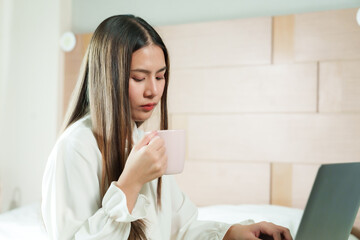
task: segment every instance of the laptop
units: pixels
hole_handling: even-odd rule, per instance
[[[295,240],[346,240],[348,239],[358,211],[360,203],[360,162],[354,163],[328,164],[322,165],[319,169],[314,183],[296,235]]]

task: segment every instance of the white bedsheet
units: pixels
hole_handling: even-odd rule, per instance
[[[288,228],[293,236],[295,236],[296,231],[299,225],[303,211],[299,209],[282,207],[278,206],[264,205],[217,205],[213,206],[199,208],[199,219],[208,220],[213,220],[220,221],[232,224],[249,219],[250,218],[256,222],[265,221],[271,222]]]
[[[29,205],[6,212],[0,215],[0,240],[20,240],[24,239],[31,240],[48,240],[45,229],[42,222],[41,216],[40,203]]]
[[[235,223],[249,219],[256,221],[254,222],[265,221],[272,222],[289,228],[293,236],[296,233],[303,211],[298,209],[267,205],[214,205],[216,206],[202,207],[199,208],[199,220],[211,220],[231,223]],[[46,233],[41,220],[40,203],[29,205],[0,214],[0,240],[20,240],[24,239],[31,240],[48,240]],[[354,236],[350,236],[349,240],[358,240]]]

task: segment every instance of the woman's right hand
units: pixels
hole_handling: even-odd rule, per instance
[[[152,180],[162,176],[165,172],[167,165],[167,156],[165,152],[165,147],[164,140],[157,135],[156,131],[149,134],[145,135],[141,141],[135,145],[129,155],[123,171],[122,175],[132,176],[132,180],[142,185]]]
[[[141,141],[134,146],[129,155],[127,160],[123,171],[118,180],[116,184],[125,194],[128,200],[128,204],[129,212],[131,212],[136,202],[137,197],[143,185],[148,182],[160,177],[164,174],[167,167],[167,156],[165,150],[165,145],[163,139],[159,137],[155,131],[149,134],[145,135]]]

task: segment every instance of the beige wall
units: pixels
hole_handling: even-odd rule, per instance
[[[187,157],[184,172],[176,177],[181,187],[197,205],[229,203],[235,204],[250,203],[269,203],[304,208],[318,168],[323,163],[360,161],[360,104],[360,73],[357,66],[360,61],[360,28],[355,21],[356,9],[350,9],[316,13],[201,23],[157,27],[169,49],[171,62],[171,76],[169,88],[169,107],[170,129],[185,129],[187,133]],[[64,86],[70,91],[76,78],[81,60],[91,34],[77,35],[79,43],[74,51],[66,55],[67,76]],[[156,114],[143,127],[147,130],[158,128]]]
[[[318,168],[322,163],[328,163],[360,161],[360,29],[355,20],[357,9],[349,9],[314,13],[310,13],[268,18],[245,19],[163,27],[159,28],[169,48],[172,62],[171,82],[169,92],[169,110],[171,118],[171,128],[182,128],[187,130],[187,160],[185,172],[177,177],[179,184],[199,206],[217,203],[271,203],[304,208]]]

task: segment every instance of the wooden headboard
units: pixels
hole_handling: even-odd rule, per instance
[[[157,27],[169,49],[171,64],[169,92],[169,107],[170,129],[185,129],[187,133],[187,158],[184,172],[176,177],[179,184],[195,203],[201,206],[213,204],[275,204],[300,208],[305,206],[318,168],[323,163],[352,162],[360,160],[360,29],[355,20],[357,9],[341,10],[283,16],[233,20]],[[77,45],[73,51],[65,54],[64,75],[64,109],[75,83],[83,54],[92,34],[77,35]],[[143,128],[157,129],[157,113]],[[359,215],[356,224],[360,226]]]

